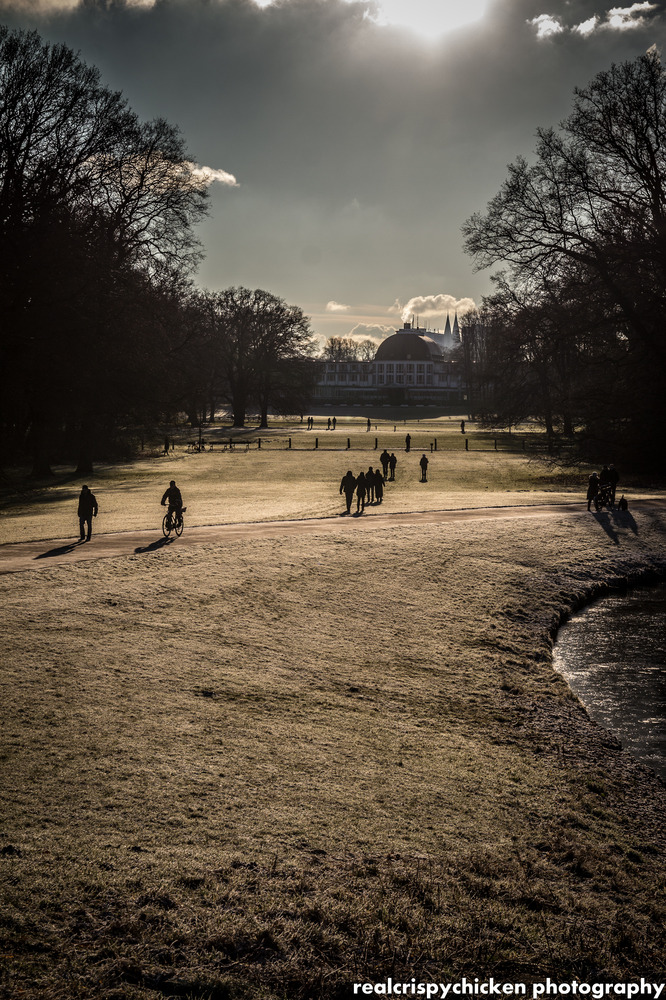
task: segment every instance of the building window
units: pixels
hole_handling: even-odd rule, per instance
[[[386,367],[386,372],[392,374],[394,370],[394,365],[392,364],[387,364]]]
[[[383,384],[384,382],[384,376],[383,374],[379,374],[377,377],[377,380],[378,384]]]
[[[400,374],[396,376],[396,382],[399,384],[404,384],[404,375]]]
[[[424,364],[420,363],[417,366],[417,372],[421,373],[424,372]]]
[[[397,363],[396,366],[396,371],[400,373],[404,372],[404,368],[405,366],[401,363]]]
[[[407,383],[409,384],[413,384],[414,382],[414,375],[411,373],[407,375]]]
[[[417,377],[417,383],[423,385],[425,380],[425,376],[422,374],[418,374]]]

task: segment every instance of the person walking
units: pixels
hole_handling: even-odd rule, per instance
[[[94,494],[92,493],[87,485],[83,485],[78,500],[78,514],[80,530],[80,541],[86,540],[90,542],[92,533],[92,519],[98,515],[98,504]]]
[[[425,454],[423,454],[419,462],[421,470],[421,479],[420,481],[424,483],[427,482],[427,470],[429,462]]]
[[[336,429],[336,425],[337,421],[335,416],[333,416],[332,421],[332,430],[335,431]]]
[[[373,467],[371,465],[365,474],[366,490],[366,497],[367,503],[373,503],[375,499],[375,479]]]
[[[599,475],[595,472],[590,475],[588,482],[587,497],[587,510],[591,511],[591,504],[599,492]]]
[[[348,471],[341,481],[340,488],[340,493],[341,495],[344,491],[346,504],[346,513],[351,514],[351,506],[356,485],[356,479],[350,469]]]
[[[411,436],[408,432],[405,439],[405,451],[408,452],[410,451],[411,441]]]
[[[394,453],[391,453],[389,460],[390,477],[390,481],[395,481],[395,472],[397,464],[397,459]]]
[[[465,433],[465,421],[464,419],[460,421],[460,429],[462,434],[464,435]]]
[[[374,476],[374,481],[375,497],[377,504],[381,504],[383,499],[384,476],[380,470],[376,468]]]
[[[329,416],[327,423],[327,430],[331,431],[331,419]]]
[[[371,421],[369,417],[367,419],[366,432],[369,432],[371,429]]]
[[[363,511],[365,506],[366,490],[365,476],[363,472],[361,472],[356,481],[357,508],[356,509],[357,513]]]
[[[390,456],[385,448],[380,457],[380,461],[382,466],[383,474],[383,478],[385,482],[388,475],[388,470],[389,466]]]

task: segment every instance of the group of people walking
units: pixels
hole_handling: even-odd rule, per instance
[[[341,480],[339,493],[345,495],[346,513],[350,514],[354,496],[356,496],[356,512],[361,514],[367,504],[379,504],[383,501],[384,485],[387,481],[394,481],[397,461],[396,455],[385,450],[380,456],[382,470],[374,469],[371,465],[366,472],[362,472],[356,477],[350,469]]]
[[[601,491],[607,492],[611,507],[615,505],[616,490],[619,480],[619,475],[614,465],[604,465],[600,473],[595,472],[591,474],[588,481],[587,498],[587,508],[590,512],[592,503],[595,502]]]

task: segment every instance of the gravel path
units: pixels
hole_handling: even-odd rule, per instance
[[[156,529],[96,534],[88,544],[74,539],[55,539],[5,544],[0,546],[0,574],[43,569],[79,561],[152,552],[173,544],[185,546],[247,538],[288,536],[292,534],[378,530],[415,525],[477,520],[577,516],[596,517],[602,524],[617,519],[631,517],[631,511],[624,515],[620,512],[588,514],[585,503],[574,502],[562,504],[547,504],[389,513],[380,512],[376,507],[359,515],[293,520],[218,524],[186,528],[181,538],[165,539]],[[666,500],[662,499],[634,500],[631,509],[666,511]]]

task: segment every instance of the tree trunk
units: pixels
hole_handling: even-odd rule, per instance
[[[245,393],[237,392],[233,394],[232,402],[233,416],[233,427],[243,428],[245,425],[247,399]]]
[[[85,421],[82,421],[79,430],[79,455],[78,464],[76,470],[76,475],[89,475],[93,473],[92,450],[92,438],[89,424]]]

